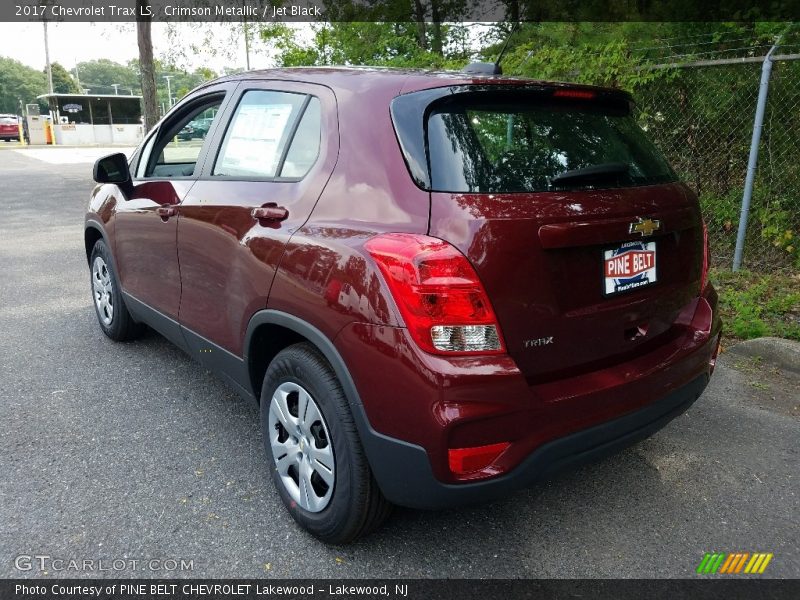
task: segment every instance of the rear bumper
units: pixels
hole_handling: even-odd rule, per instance
[[[417,508],[436,508],[487,501],[542,479],[559,470],[617,450],[652,434],[686,409],[700,396],[712,372],[722,325],[716,312],[717,294],[709,285],[701,298],[694,299],[676,320],[677,336],[626,361],[594,371],[541,383],[529,382],[509,356],[444,358],[423,353],[411,342],[405,329],[356,323],[343,329],[334,342],[345,364],[353,412],[373,473],[385,496],[394,503]],[[486,468],[459,476],[451,472],[448,462],[448,449],[476,447],[504,442],[511,445]]]
[[[387,499],[396,504],[421,509],[436,509],[484,502],[502,497],[513,491],[527,487],[560,471],[616,452],[653,434],[690,407],[702,393],[709,380],[709,375],[703,374],[665,397],[637,411],[543,444],[506,475],[470,483],[447,484],[437,480],[433,473],[427,453],[421,447],[374,433],[364,440],[369,456],[380,456],[379,460],[371,461],[375,477]]]

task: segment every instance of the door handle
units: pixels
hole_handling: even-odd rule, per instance
[[[164,205],[157,208],[156,212],[165,223],[170,217],[177,215],[177,208],[173,206],[169,205]]]
[[[251,212],[252,218],[262,221],[282,221],[288,218],[289,213],[286,208],[277,206],[273,204],[255,208]]]

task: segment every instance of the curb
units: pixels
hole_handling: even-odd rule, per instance
[[[726,349],[725,353],[750,358],[759,357],[783,370],[800,374],[800,342],[774,337],[765,337],[744,341]]]

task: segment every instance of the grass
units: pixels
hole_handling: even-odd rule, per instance
[[[709,276],[720,296],[720,310],[724,323],[723,345],[729,345],[738,341],[759,337],[770,336],[780,337],[800,341],[800,273],[758,273],[747,271],[734,272],[720,269],[712,269]]]

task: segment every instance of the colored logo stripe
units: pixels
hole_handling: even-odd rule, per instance
[[[746,573],[763,573],[773,556],[773,553],[763,554],[754,554],[744,571]]]
[[[762,574],[773,557],[773,553],[739,553],[705,553],[703,558],[695,571],[699,574],[738,574],[742,573],[747,574]]]
[[[743,568],[745,561],[750,557],[749,553],[733,553],[728,555],[728,559],[724,562],[722,569],[718,572],[723,573],[738,573]]]
[[[703,559],[697,569],[697,573],[710,574],[716,573],[726,556],[724,553],[706,553]]]

